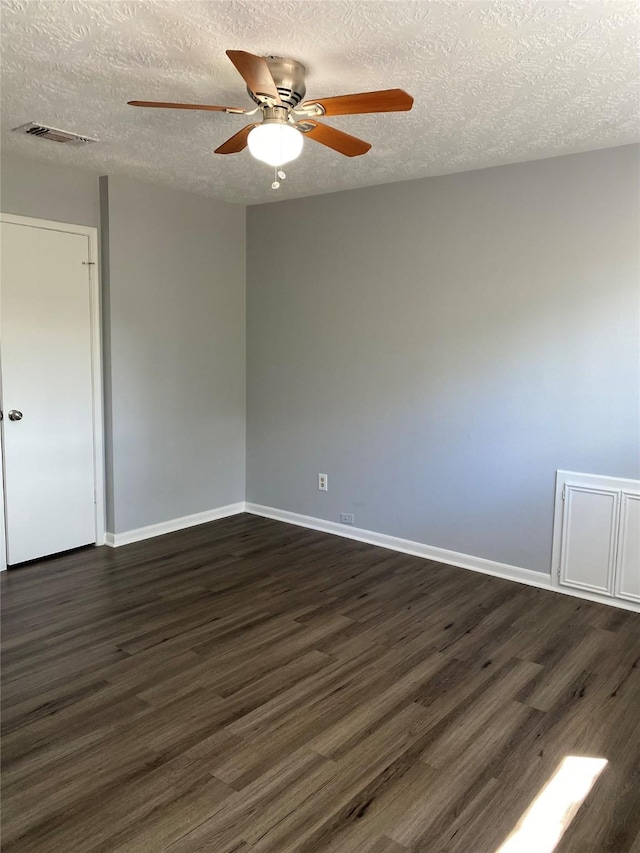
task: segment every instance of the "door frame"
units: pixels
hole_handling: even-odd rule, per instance
[[[0,222],[80,235],[88,238],[88,269],[90,292],[91,357],[93,412],[93,434],[95,498],[96,545],[104,545],[106,524],[105,509],[105,479],[103,381],[101,326],[101,305],[100,270],[98,246],[98,229],[93,227],[39,219],[4,213],[0,213]],[[2,486],[0,497],[0,571],[7,568],[6,533],[6,521],[4,509],[6,498],[4,478],[4,423],[0,422],[0,432],[2,447]]]

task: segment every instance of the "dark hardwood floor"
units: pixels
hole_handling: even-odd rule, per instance
[[[609,762],[558,846],[557,853],[624,853],[640,850],[640,616],[631,613],[263,519],[243,515],[117,549],[88,549],[5,573],[3,579],[3,806],[3,853],[73,853],[77,851],[246,853],[328,851],[335,853],[495,853],[566,755],[605,757]]]

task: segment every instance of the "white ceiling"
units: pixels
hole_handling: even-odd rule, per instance
[[[639,139],[639,4],[622,0],[596,2],[511,0],[454,2],[349,0],[226,1],[190,0],[65,0],[2,0],[2,150],[109,174],[130,175],[234,202],[247,204],[466,170],[630,143]],[[273,172],[248,154],[214,156],[213,149],[247,122],[245,117],[205,112],[138,109],[125,105],[131,99],[216,103],[252,107],[242,81],[225,54],[226,48],[293,57],[308,66],[307,98],[395,87],[404,88],[416,98],[412,113],[326,118],[328,123],[372,142],[370,153],[350,160],[308,139],[300,159],[287,167],[288,177],[277,193],[270,188]],[[100,139],[99,143],[80,148],[68,147],[10,132],[11,128],[32,120]]]

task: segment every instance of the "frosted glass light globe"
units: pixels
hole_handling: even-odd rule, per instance
[[[303,138],[302,133],[290,125],[279,123],[263,123],[252,129],[248,137],[248,145],[250,152],[255,158],[275,167],[289,162],[297,158],[301,152],[303,145]]]

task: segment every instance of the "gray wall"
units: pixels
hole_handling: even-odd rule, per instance
[[[247,326],[248,344],[247,500],[338,522],[340,512],[353,512],[359,527],[543,572],[550,568],[554,475],[557,468],[634,478],[639,476],[638,321],[639,243],[638,146],[626,147],[254,207],[248,210]],[[317,472],[329,474],[329,493],[317,491]]]
[[[108,529],[118,533],[244,500],[245,472],[245,208],[128,179],[111,177],[102,180],[103,240],[109,263],[103,266],[105,313],[108,319],[108,337],[105,341],[107,410],[112,414],[107,426],[107,453],[111,463]]]
[[[71,168],[56,166],[34,160],[3,153],[0,159],[0,209],[6,213],[98,228],[100,222],[98,176],[89,172]]]
[[[248,210],[248,416],[246,496],[250,501],[332,520],[353,511],[360,527],[541,571],[549,569],[554,471],[559,468],[638,478],[638,370],[638,147],[627,147],[256,207]],[[103,179],[105,324],[109,530],[121,532],[244,499],[244,209],[120,178]],[[100,225],[98,178],[90,173],[8,155],[2,157],[1,208],[5,212],[94,226]],[[329,474],[329,493],[317,492],[317,472]]]

